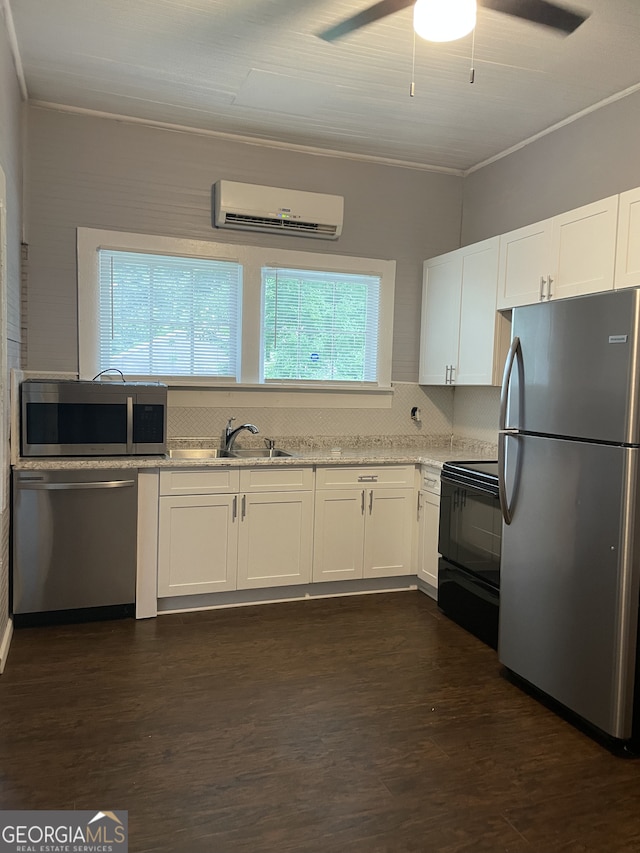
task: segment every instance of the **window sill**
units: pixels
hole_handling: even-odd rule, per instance
[[[260,384],[210,383],[176,382],[172,380],[168,382],[169,386],[169,402],[170,406],[193,407],[261,406],[268,408],[391,408],[393,396],[393,388],[340,386],[336,385],[329,386],[281,384]]]

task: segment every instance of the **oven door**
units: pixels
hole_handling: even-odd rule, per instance
[[[502,518],[497,494],[480,486],[456,483],[447,479],[443,474],[441,482],[441,501],[439,531],[439,553],[450,563],[468,571],[495,588],[499,587]]]

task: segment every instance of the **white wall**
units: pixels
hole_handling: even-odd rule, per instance
[[[20,357],[20,249],[22,210],[21,102],[17,78],[11,55],[4,16],[0,13],[0,164],[6,177],[7,216],[8,350],[9,366],[18,366]],[[0,514],[0,670],[4,662],[3,658],[8,622],[8,547],[9,511]],[[2,470],[0,488],[4,490],[5,502],[8,495],[8,470]],[[8,376],[0,376],[0,383],[7,387]],[[7,412],[1,412],[0,417],[6,417]]]
[[[496,162],[468,175],[464,180],[463,201],[462,246],[524,226],[640,185],[640,90],[588,114]]]
[[[211,227],[211,185],[220,178],[337,194],[345,196],[345,226],[340,240],[333,242],[282,236],[277,243],[284,248],[390,259],[397,261],[393,365],[394,380],[417,381],[422,260],[459,245],[462,187],[461,177],[236,142],[195,133],[177,132],[101,118],[33,107],[29,109],[27,207],[29,258],[27,369],[73,371],[77,370],[75,228],[85,226],[270,246],[274,236],[215,230]]]

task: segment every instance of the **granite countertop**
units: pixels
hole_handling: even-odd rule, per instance
[[[296,451],[291,457],[267,458],[254,457],[238,459],[223,458],[205,459],[178,459],[167,456],[111,457],[20,458],[14,462],[13,468],[17,470],[45,470],[187,468],[284,466],[315,465],[415,464],[424,464],[441,467],[444,462],[451,460],[466,461],[496,460],[495,448],[479,446],[456,447],[437,445],[423,448],[384,448],[380,447],[351,449],[343,448],[339,454],[327,449],[319,449]]]

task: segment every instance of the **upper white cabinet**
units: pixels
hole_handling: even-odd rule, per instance
[[[614,285],[616,289],[640,285],[640,187],[621,194],[619,198],[618,231]]]
[[[552,255],[552,220],[546,220],[513,231],[499,237],[500,245],[497,308],[504,309],[540,301],[544,298],[547,276]]]
[[[506,309],[537,302],[609,290],[613,288],[618,214],[618,196],[616,195],[500,236],[500,248],[497,309]]]
[[[427,385],[487,385],[498,384],[507,342],[503,318],[496,313],[496,302],[499,250],[499,238],[496,237],[426,261],[424,265],[419,383]]]

